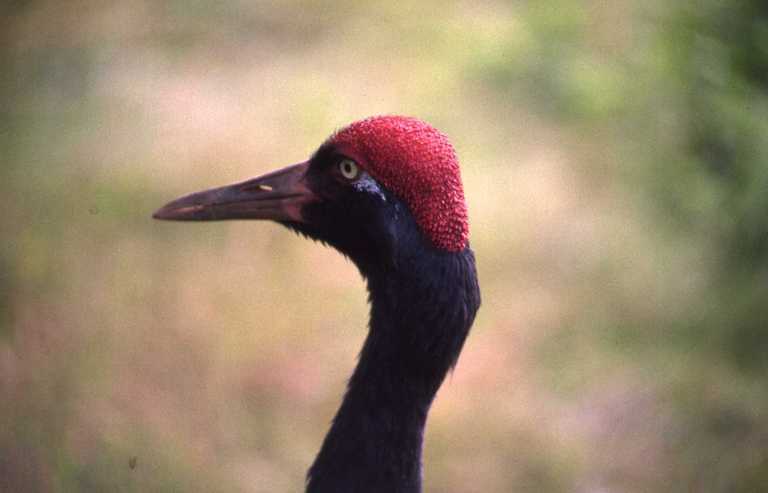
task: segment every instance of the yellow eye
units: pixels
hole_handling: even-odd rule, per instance
[[[353,160],[349,159],[342,159],[338,164],[339,171],[344,178],[348,180],[353,180],[358,177],[359,169],[357,165]]]

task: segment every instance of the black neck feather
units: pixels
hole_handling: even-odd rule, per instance
[[[384,270],[358,264],[368,282],[371,304],[370,330],[360,355],[359,362],[349,382],[346,395],[320,451],[308,474],[307,493],[331,492],[335,493],[358,492],[416,493],[421,491],[421,457],[424,428],[431,403],[446,374],[456,361],[480,303],[473,252],[468,248],[458,253],[439,252],[432,249],[421,249],[418,256],[399,258]]]

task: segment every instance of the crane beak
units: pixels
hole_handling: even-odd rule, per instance
[[[235,219],[255,219],[283,221],[303,222],[301,209],[306,204],[319,199],[306,185],[305,176],[310,162],[304,162],[275,171],[253,179],[231,185],[210,189],[184,196],[165,205],[153,214],[154,219],[188,221],[205,221]]]

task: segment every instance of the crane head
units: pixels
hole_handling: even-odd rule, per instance
[[[377,116],[355,122],[331,135],[308,160],[243,182],[191,194],[173,201],[156,211],[153,217],[166,220],[199,221],[234,219],[259,219],[276,221],[310,237],[330,244],[358,262],[381,261],[380,257],[394,258],[402,246],[417,241],[437,251],[458,252],[466,248],[468,241],[467,212],[456,153],[446,137],[427,123],[415,118],[399,116]]]

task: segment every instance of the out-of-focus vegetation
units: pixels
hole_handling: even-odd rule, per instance
[[[0,20],[0,492],[97,491],[297,492],[339,399],[365,331],[365,286],[352,267],[335,253],[265,223],[171,224],[150,221],[152,209],[181,193],[237,180],[304,159],[333,129],[371,113],[403,113],[424,117],[449,134],[461,156],[485,303],[456,370],[438,396],[429,424],[425,454],[425,490],[433,492],[755,492],[768,485],[768,3],[761,0],[657,2],[536,1],[424,2],[408,6],[367,2],[128,2],[27,0],[2,3]]]

